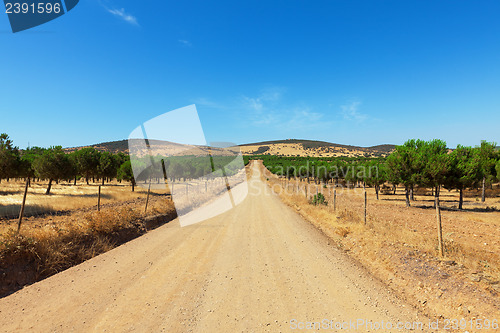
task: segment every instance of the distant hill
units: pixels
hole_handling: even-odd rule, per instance
[[[128,140],[119,140],[121,141],[117,141],[107,142],[101,143],[87,146],[73,147],[63,149],[67,152],[70,152],[82,149],[91,147],[96,149],[100,151],[106,151],[114,153],[122,152],[126,154],[128,154],[129,153],[128,148]]]
[[[373,157],[386,156],[394,150],[395,145],[386,144],[369,147],[361,147],[348,145],[336,144],[322,141],[291,139],[285,140],[267,141],[238,145],[244,155],[257,155],[262,154],[284,156],[306,156],[317,157],[348,156],[360,156]],[[106,151],[114,153],[122,152],[128,154],[128,140],[122,140],[118,141],[106,142],[87,146],[66,148],[65,151],[70,152],[84,148],[92,147],[100,151]],[[199,147],[200,151],[206,152],[205,147]],[[154,145],[156,140],[151,140],[150,144]]]
[[[244,155],[260,155],[258,154],[285,156],[300,156],[323,157],[348,156],[357,157],[363,156],[370,157],[388,156],[394,150],[395,145],[386,144],[369,147],[361,147],[348,145],[336,144],[328,142],[309,140],[289,139],[285,140],[268,141],[239,145]]]
[[[134,148],[135,155],[141,157],[152,152],[153,155],[172,156],[194,155],[195,156],[208,156],[209,153],[213,156],[233,156],[239,154],[239,149],[230,148],[222,148],[203,146],[187,145],[158,140],[149,140],[149,148],[147,148],[143,139],[133,139],[132,141]],[[90,147],[102,152],[107,151],[115,154],[121,152],[129,155],[129,140],[121,140],[119,141],[115,141],[102,143],[86,146],[67,148],[63,149],[68,153]]]

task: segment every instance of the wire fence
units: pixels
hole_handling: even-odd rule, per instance
[[[399,207],[394,210],[393,218],[380,218],[378,212],[381,207],[382,200],[378,200],[366,194],[368,190],[375,192],[375,189],[360,186],[320,183],[297,179],[276,176],[265,168],[264,175],[268,179],[273,179],[276,183],[271,185],[271,189],[278,194],[285,192],[286,195],[290,195],[303,196],[308,202],[313,203],[318,202],[318,197],[321,193],[325,201],[326,209],[334,214],[350,215],[355,222],[362,223],[372,228],[378,229],[403,228],[408,231],[415,231],[414,227],[407,217],[403,220],[399,209],[405,207]],[[443,213],[438,200],[438,209],[434,206],[428,206],[430,212],[423,212],[420,208],[412,207],[409,209],[404,209],[406,213],[410,212],[412,220],[418,215],[420,219],[423,217],[428,220],[434,219],[433,226],[435,230],[434,239],[435,249],[439,251],[440,255],[444,257],[445,247],[442,226],[443,222],[447,224],[451,222],[450,218]],[[400,223],[404,220],[404,224]]]

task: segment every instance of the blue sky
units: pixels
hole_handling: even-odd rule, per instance
[[[29,145],[48,146],[52,145],[75,146],[124,139],[140,124],[165,112],[196,103],[207,140],[243,143],[276,139],[299,138],[365,146],[387,143],[400,144],[410,138],[442,138],[451,148],[458,144],[475,145],[483,139],[500,143],[500,2],[496,0],[474,1],[441,0],[375,1],[338,0],[324,1],[161,1],[83,0],[71,12],[42,26],[12,35],[6,14],[0,12],[0,132],[7,132],[21,149]]]

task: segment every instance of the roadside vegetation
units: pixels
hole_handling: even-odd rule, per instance
[[[458,209],[462,209],[465,191],[473,192],[479,188],[481,202],[485,202],[486,196],[499,194],[493,188],[493,184],[500,181],[500,155],[495,144],[484,141],[477,147],[458,146],[455,150],[447,149],[445,141],[439,140],[424,141],[420,140],[409,140],[400,146],[396,146],[395,150],[386,158],[346,157],[317,158],[311,157],[285,157],[265,155],[246,156],[244,161],[255,160],[262,160],[268,170],[281,177],[298,179],[302,181],[326,184],[333,184],[349,188],[358,187],[372,187],[378,199],[380,191],[389,192],[389,186],[394,192],[397,186],[404,186],[406,206],[410,207],[415,200],[415,191],[428,190],[438,199],[443,189],[459,191],[458,204]]]
[[[222,177],[237,175],[241,170],[231,151],[213,149],[211,156],[190,155],[165,158],[160,156],[133,156],[135,168],[141,172],[134,177],[130,156],[122,152],[113,153],[92,148],[66,150],[59,146],[46,149],[37,147],[20,150],[6,134],[0,134],[0,277],[0,297],[17,290],[22,287],[73,266],[143,234],[148,230],[173,219],[184,211],[211,200],[213,195],[225,189],[225,182],[221,181]],[[171,197],[175,185],[177,198],[175,207]],[[162,173],[150,166],[162,166]],[[18,220],[21,210],[23,218],[22,224]]]
[[[115,178],[121,181],[133,182],[132,172],[128,156],[123,153],[113,154],[107,151],[102,152],[92,148],[85,148],[69,153],[65,153],[61,146],[57,146],[49,148],[32,147],[22,150],[15,146],[6,133],[0,135],[0,182],[18,178],[27,180],[29,187],[34,179],[41,180],[46,180],[46,195],[50,195],[53,184],[61,181],[72,182],[75,186],[78,180],[84,179],[87,185],[92,181],[100,180],[103,185]]]
[[[20,234],[15,231],[16,220],[5,220],[0,223],[0,275],[2,279],[0,285],[0,297],[7,295],[27,285],[55,274],[109,250],[141,235],[149,230],[175,218],[176,212],[173,203],[163,196],[155,196],[149,199],[149,207],[145,213],[144,205],[146,197],[143,193],[140,198],[123,201],[115,201],[104,205],[101,210],[82,208],[72,210],[63,214],[27,218]]]
[[[176,218],[176,211],[168,189],[154,189],[148,194],[147,188],[136,188],[129,157],[123,153],[114,154],[92,148],[85,148],[68,153],[58,146],[47,149],[34,147],[22,151],[16,147],[6,134],[0,134],[0,277],[0,298],[24,286],[52,275],[100,254],[143,234],[148,230]],[[18,221],[26,185],[28,190],[22,227],[18,233]]]
[[[458,146],[455,150],[447,149],[445,143],[439,140],[428,141],[411,140],[398,147],[386,158],[315,158],[263,156],[249,156],[247,160],[262,160],[266,168],[262,177],[285,202],[336,242],[337,246],[348,252],[376,276],[402,294],[429,315],[450,318],[491,318],[499,315],[500,279],[500,174],[499,154],[495,144],[483,142],[477,147]],[[439,250],[436,202],[440,208],[440,220],[444,249],[442,257]]]
[[[381,195],[378,201],[374,192],[367,191],[367,218],[364,222],[364,188],[342,189],[331,184],[324,186],[276,176],[265,169],[263,176],[273,191],[280,195],[281,199],[330,238],[334,244],[356,259],[373,274],[414,305],[432,318],[478,318],[489,319],[497,317],[500,312],[498,300],[500,296],[500,202],[497,198],[486,198],[486,202],[482,203],[474,197],[468,197],[467,201],[474,203],[474,208],[466,210],[442,209],[444,248],[444,258],[439,254],[433,194],[418,192],[413,207],[405,207],[404,187],[397,187],[395,194],[391,191]],[[457,200],[458,194],[454,192],[441,193],[442,201],[448,205]],[[318,199],[325,203],[318,205]],[[485,209],[486,205],[495,209]]]

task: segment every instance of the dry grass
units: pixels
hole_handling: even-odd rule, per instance
[[[427,191],[418,191],[417,199],[411,208],[406,208],[402,188],[394,195],[381,195],[377,201],[373,189],[368,189],[368,216],[366,226],[364,222],[364,202],[362,189],[339,190],[336,200],[336,212],[333,208],[333,192],[330,187],[318,186],[318,191],[322,191],[328,202],[327,206],[315,206],[310,204],[310,197],[316,193],[316,187],[310,183],[307,199],[304,190],[305,182],[298,183],[301,191],[297,194],[297,182],[280,179],[265,170],[263,177],[277,193],[276,187],[289,190],[279,192],[281,199],[296,210],[334,240],[338,246],[349,252],[374,274],[404,294],[430,315],[437,316],[473,316],[472,309],[476,317],[499,316],[498,298],[500,291],[500,198],[490,198],[483,204],[472,198],[466,198],[464,211],[456,211],[458,193],[442,191],[442,220],[445,245],[445,258],[439,257],[437,246],[436,214],[433,205],[433,197],[427,195]],[[442,276],[449,276],[444,281]]]
[[[54,184],[50,196],[45,195],[46,183],[33,183],[28,193],[26,212],[20,235],[15,232],[24,187],[24,183],[20,181],[3,182],[0,186],[0,275],[5,277],[0,284],[0,297],[16,290],[21,286],[34,282],[61,271],[111,249],[146,232],[146,227],[158,222],[145,222],[146,217],[162,215],[167,219],[175,218],[177,211],[188,210],[212,200],[214,195],[226,189],[225,182],[219,180],[206,182],[202,181],[185,183],[175,182],[174,189],[176,208],[170,198],[170,191],[161,187],[152,186],[146,215],[144,211],[148,188],[137,186],[133,193],[129,184],[116,182],[104,185],[101,190],[101,212],[97,211],[98,184],[79,183],[75,186],[66,183]]]
[[[310,148],[305,149],[301,143],[280,143],[278,144],[268,144],[260,145],[242,146],[240,147],[241,151],[244,155],[251,155],[256,153],[260,148],[264,146],[270,149],[264,153],[269,155],[294,156],[324,157],[336,157],[345,156],[349,157],[364,156],[365,152],[357,150],[352,147],[349,148],[345,147],[332,147]]]
[[[25,216],[34,216],[48,214],[54,214],[58,212],[94,207],[97,205],[99,184],[95,183],[88,184],[79,181],[75,187],[72,183],[67,183],[53,184],[50,195],[45,195],[47,184],[46,182],[32,182],[32,186],[28,190]],[[19,180],[11,180],[9,183],[4,180],[0,185],[0,218],[11,217],[18,216],[23,196],[24,186],[24,182]],[[125,183],[111,182],[104,185],[101,190],[101,204],[107,204],[132,200],[144,197],[147,189],[138,185],[133,193],[129,183]],[[165,194],[169,191],[159,191],[154,191],[159,194]]]
[[[150,196],[147,214],[144,213],[147,190],[137,187],[134,193],[128,184],[113,183],[102,188],[101,211],[97,211],[97,193],[98,185],[79,185],[75,187],[64,184],[55,185],[52,196],[43,195],[45,190],[43,184],[33,184],[28,195],[27,208],[28,216],[24,219],[20,235],[16,233],[17,219],[0,219],[0,274],[4,277],[0,286],[0,297],[18,289],[24,285],[40,280],[107,251],[146,232],[144,222],[146,217],[160,215],[175,217],[175,206],[166,196],[166,191],[153,190]],[[0,207],[13,207],[13,203],[22,200],[22,195],[17,187],[23,187],[20,182],[2,183],[0,188],[2,193]]]
[[[483,273],[500,278],[500,197],[487,198],[486,203],[480,203],[473,198],[464,200],[465,211],[457,211],[458,193],[445,191],[441,195],[443,233],[446,244],[445,249],[446,258],[454,260],[476,270],[480,268]],[[402,189],[398,189],[398,195],[380,195],[380,200],[376,200],[374,189],[368,188],[368,224],[362,227],[390,244],[400,244],[420,250],[434,256],[438,256],[437,241],[436,214],[433,204],[433,196],[416,196],[417,201],[412,202],[412,207],[406,209]],[[322,191],[329,203],[327,207],[310,206],[311,214],[317,214],[318,208],[326,212],[325,218],[332,226],[337,227],[343,223],[362,225],[364,214],[363,189],[345,190],[337,190],[337,212],[333,211],[333,195],[332,186],[326,187],[318,186],[318,191]],[[289,190],[282,193],[282,197],[290,203],[294,203],[303,208],[308,203],[302,186],[309,185],[308,198],[316,193],[316,188],[314,184],[300,183],[302,193],[296,194],[296,181],[288,184]],[[287,182],[272,176],[266,175],[272,183],[281,185]],[[489,263],[485,268],[484,262]]]

